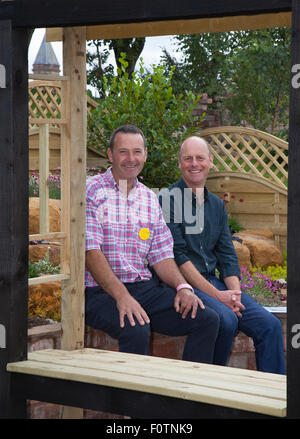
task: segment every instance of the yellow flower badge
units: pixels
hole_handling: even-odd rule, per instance
[[[140,239],[145,240],[147,240],[150,236],[150,232],[148,228],[141,228],[139,232],[139,235]]]

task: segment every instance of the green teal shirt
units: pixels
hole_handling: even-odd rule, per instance
[[[198,203],[195,195],[187,186],[182,178],[167,189],[162,190],[158,194],[159,201],[162,208],[165,220],[171,231],[174,241],[174,256],[178,267],[188,261],[191,261],[201,274],[214,274],[216,269],[219,271],[221,279],[230,276],[240,276],[240,271],[237,257],[228,225],[228,216],[223,202],[220,198],[208,191],[206,187],[204,189],[204,203],[201,208]]]

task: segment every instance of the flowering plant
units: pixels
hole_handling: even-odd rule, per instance
[[[241,288],[244,291],[249,295],[257,302],[264,306],[281,306],[286,299],[286,295],[281,292],[286,289],[286,283],[285,279],[276,280],[272,280],[270,276],[259,271],[249,272],[245,267],[241,267],[241,278],[240,282]]]
[[[61,168],[55,168],[49,176],[49,198],[54,199],[61,199]],[[29,180],[29,197],[39,197],[39,191],[40,177],[38,172],[32,170]],[[95,175],[102,172],[102,168],[86,168],[87,176],[88,177]]]

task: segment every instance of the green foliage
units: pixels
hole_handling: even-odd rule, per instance
[[[285,128],[288,124],[289,84],[290,71],[287,67],[290,63],[290,28],[276,28],[244,33],[240,46],[227,60],[228,76],[225,80],[228,96],[225,105],[229,109],[232,120],[236,124],[240,124],[243,120],[256,128],[280,133],[283,138],[287,133]]]
[[[60,272],[60,267],[58,266],[54,267],[49,261],[47,257],[43,260],[41,260],[33,263],[29,262],[28,267],[29,274],[28,275],[29,278],[38,277],[45,274],[59,274]]]
[[[251,272],[254,272],[259,271],[264,275],[268,276],[272,281],[275,281],[279,279],[282,279],[286,281],[287,277],[287,265],[286,260],[282,266],[280,265],[270,266],[264,269],[261,269],[261,267],[257,266],[251,269]]]
[[[286,288],[286,282],[279,281],[279,278],[273,279],[263,270],[258,267],[253,268],[248,271],[245,267],[241,267],[241,289],[244,291],[258,303],[264,306],[285,306],[286,295],[281,291]],[[268,267],[268,271],[273,271],[274,275],[273,267]]]
[[[165,50],[161,60],[167,71],[171,70],[174,65],[176,68],[173,78],[172,85],[176,93],[186,90],[191,90],[194,92],[205,92],[212,98],[224,94],[225,90],[223,80],[226,76],[226,59],[230,51],[237,45],[238,33],[234,32],[227,33],[200,34],[175,36],[174,41],[177,45],[176,51],[182,55],[179,61],[174,58]]]
[[[180,176],[177,163],[177,154],[180,143],[196,129],[192,126],[195,120],[192,113],[200,97],[188,91],[176,97],[171,87],[172,71],[167,77],[162,66],[154,66],[152,73],[146,73],[141,60],[138,72],[133,73],[131,79],[126,71],[127,65],[124,53],[119,60],[121,66],[118,70],[118,76],[114,77],[110,83],[104,78],[104,87],[106,96],[88,118],[88,144],[102,151],[107,151],[110,136],[117,127],[124,124],[134,124],[143,130],[147,141],[148,157],[142,175],[144,183],[148,186],[154,188],[166,187],[177,180]]]
[[[178,61],[165,51],[162,62],[167,72],[175,66],[172,85],[175,91],[189,90],[206,92],[213,100],[213,106],[221,111],[224,116],[230,119],[229,124],[236,125],[248,124],[258,129],[271,132],[287,141],[287,136],[289,96],[289,69],[286,67],[290,65],[290,35],[292,30],[288,27],[280,28],[246,31],[239,31],[210,34],[182,35],[173,38],[178,47],[177,51],[181,53],[181,57]]]
[[[101,99],[105,98],[104,78],[110,83],[115,74],[113,65],[109,63],[109,57],[112,50],[114,54],[117,67],[121,68],[119,61],[120,56],[122,52],[126,53],[127,65],[126,70],[130,78],[134,70],[138,59],[145,45],[145,37],[140,38],[113,39],[105,40],[92,40],[87,43],[88,49],[92,49],[87,51],[87,83],[97,89]]]
[[[244,230],[244,227],[240,224],[238,220],[233,218],[229,216],[228,217],[228,223],[231,233],[236,233],[241,231]]]
[[[37,263],[33,263],[29,262],[28,265],[28,277],[31,278],[39,277],[40,276],[40,272],[36,264]]]

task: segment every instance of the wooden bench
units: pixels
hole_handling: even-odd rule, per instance
[[[36,351],[28,354],[28,360],[8,364],[7,369],[11,374],[12,390],[15,397],[123,414],[135,418],[217,418],[286,417],[286,376],[249,370],[196,363],[171,359],[86,348],[72,351],[52,350]]]

